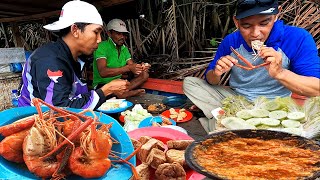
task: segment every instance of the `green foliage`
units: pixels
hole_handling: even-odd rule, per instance
[[[210,41],[210,44],[214,47],[218,47],[218,41],[217,43],[216,38],[212,38]]]

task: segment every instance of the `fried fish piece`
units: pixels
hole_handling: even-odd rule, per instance
[[[175,162],[173,163],[166,163],[159,165],[156,171],[155,172],[155,176],[157,180],[177,180],[185,180],[186,178],[186,173],[182,166],[179,163]]]

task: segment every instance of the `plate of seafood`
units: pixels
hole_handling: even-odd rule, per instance
[[[185,150],[189,144],[190,144],[194,141],[191,137],[186,134],[179,131],[162,127],[144,127],[146,128],[141,128],[128,132],[131,139],[135,148],[140,147],[136,155],[137,161],[137,172],[142,179],[180,179],[195,180],[202,179],[206,177],[194,171],[187,166],[184,156]]]
[[[141,121],[138,127],[140,128],[144,127],[148,127],[153,126],[158,127],[170,125],[174,125],[175,127],[176,123],[174,120],[173,120],[163,116],[150,116],[152,117],[148,117]]]
[[[118,113],[124,111],[128,108],[132,106],[133,104],[133,103],[124,99],[110,99],[103,103],[97,110],[104,113],[110,114],[114,113]]]
[[[117,121],[111,117],[102,113],[87,110],[68,108],[60,108],[44,103],[41,99],[34,98],[33,103],[36,107],[21,107],[5,110],[0,113],[1,120],[0,125],[0,179],[43,179],[54,178],[77,179],[129,179],[132,177],[136,160],[132,158],[134,150],[132,143],[128,135]]]
[[[186,122],[191,120],[193,116],[191,112],[187,110],[186,111],[183,107],[182,109],[178,108],[171,108],[168,110],[164,111],[161,115],[162,115],[166,117],[170,118],[177,122]]]

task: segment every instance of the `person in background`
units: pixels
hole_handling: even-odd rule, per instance
[[[32,98],[39,98],[52,105],[63,107],[79,108],[84,109],[86,108],[95,109],[105,102],[109,95],[116,93],[127,91],[130,84],[124,80],[116,80],[109,83],[98,89],[89,91],[86,84],[81,81],[82,77],[81,72],[84,63],[78,57],[81,55],[90,55],[97,49],[98,45],[101,41],[101,35],[103,22],[99,13],[93,5],[82,1],[68,1],[62,8],[59,20],[51,24],[45,25],[44,28],[50,31],[58,32],[60,38],[55,42],[49,43],[35,50],[28,59],[25,65],[22,78],[23,83],[19,100],[19,106],[30,106]]]
[[[290,96],[292,92],[304,96],[320,96],[320,61],[315,42],[311,34],[304,29],[296,27],[285,25],[284,22],[278,19],[278,14],[281,8],[278,4],[278,0],[267,0],[263,1],[249,0],[238,0],[236,8],[236,13],[233,19],[238,30],[224,38],[217,51],[215,57],[208,67],[205,74],[205,80],[193,77],[185,77],[183,84],[184,91],[187,96],[198,108],[202,110],[206,117],[199,119],[204,128],[208,132],[214,130],[216,121],[211,113],[212,110],[222,106],[220,101],[228,96],[239,95],[243,96],[252,101],[261,95],[271,100],[277,96],[282,97]],[[234,65],[238,63],[245,66],[230,49],[231,46],[254,65],[258,65],[267,62],[266,66],[251,70],[242,69]],[[258,51],[259,59],[253,60],[253,51],[251,43],[254,41],[259,41],[265,43]],[[229,87],[222,87],[217,85],[220,81],[222,74],[230,71]]]
[[[130,82],[129,91],[124,94],[116,93],[117,97],[122,98],[138,95],[146,91],[143,89],[136,89],[140,86],[147,80],[149,76],[148,72],[150,65],[146,63],[139,64],[134,62],[127,47],[124,44],[127,37],[128,30],[127,30],[126,25],[122,20],[118,19],[112,19],[107,25],[107,31],[108,39],[100,43],[98,49],[94,52],[93,73],[93,87],[99,88],[104,85],[109,83],[115,79],[126,79]]]

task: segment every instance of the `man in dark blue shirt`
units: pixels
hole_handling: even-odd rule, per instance
[[[70,1],[63,6],[59,20],[43,27],[49,30],[59,32],[60,37],[56,42],[47,44],[35,50],[28,59],[23,71],[23,84],[19,101],[19,106],[29,106],[32,98],[39,98],[47,102],[56,106],[78,108],[86,109],[84,108],[96,109],[105,101],[107,96],[115,92],[124,92],[128,90],[129,83],[124,80],[116,80],[109,83],[99,89],[88,91],[87,85],[80,81],[81,77],[81,71],[83,64],[78,58],[81,54],[90,55],[97,49],[98,45],[101,41],[101,35],[103,22],[101,17],[96,8],[91,4],[81,1]]]
[[[278,96],[283,97],[290,96],[292,92],[304,96],[320,96],[320,61],[315,43],[310,33],[301,28],[286,25],[280,20],[278,20],[278,15],[280,8],[277,0],[239,0],[237,3],[237,12],[233,19],[238,30],[235,32],[226,36],[219,46],[216,54],[214,60],[210,63],[205,75],[206,80],[192,77],[185,78],[184,83],[184,92],[194,104],[202,110],[208,119],[201,122],[207,131],[212,131],[214,128],[215,121],[211,112],[214,108],[221,107],[221,100],[228,96],[237,95],[241,95],[252,101],[258,97],[263,96],[272,99]],[[240,68],[238,64],[246,66],[229,48],[232,47],[251,63],[255,66],[264,63],[269,65],[251,70]],[[221,87],[217,85],[221,78],[222,74],[230,71],[229,88]],[[258,49],[258,58],[254,58],[252,46],[252,42],[261,42],[265,45]]]

